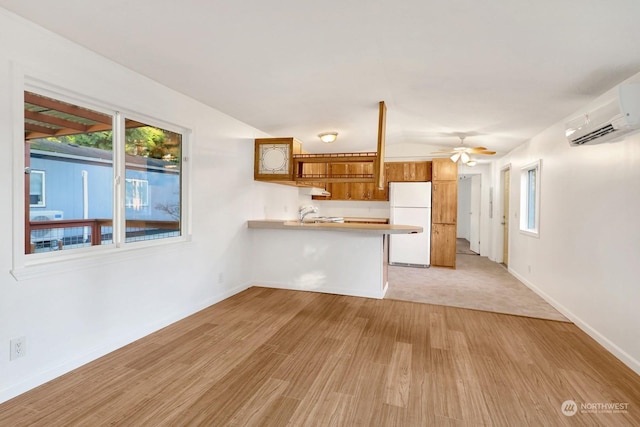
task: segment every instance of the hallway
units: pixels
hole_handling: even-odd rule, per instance
[[[456,259],[456,269],[440,268],[416,268],[397,266],[389,266],[389,286],[384,299],[401,300],[472,309],[537,318],[569,322],[567,318],[509,273],[505,267],[469,251],[467,240],[459,239]]]

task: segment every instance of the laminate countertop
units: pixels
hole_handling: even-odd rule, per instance
[[[337,223],[332,222],[324,223],[319,223],[307,222],[303,223],[293,220],[283,220],[270,219],[266,220],[248,220],[248,228],[267,229],[297,230],[302,231],[327,231],[346,232],[363,233],[376,235],[393,234],[411,234],[420,233],[424,231],[422,227],[409,225],[398,225],[371,223],[357,223],[353,222]]]

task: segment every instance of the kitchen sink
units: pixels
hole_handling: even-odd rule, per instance
[[[309,217],[305,218],[305,223],[344,223],[344,218],[342,217]]]

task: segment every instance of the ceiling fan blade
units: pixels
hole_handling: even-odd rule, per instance
[[[477,153],[481,151],[487,151],[487,148],[485,147],[471,147],[470,149],[469,147],[469,152],[473,153]]]
[[[494,151],[490,151],[484,150],[486,151],[474,152],[474,154],[483,155],[494,155],[497,153]]]

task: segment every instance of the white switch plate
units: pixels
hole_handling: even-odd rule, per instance
[[[15,338],[10,340],[10,360],[14,360],[18,358],[22,357],[26,355],[26,337]]]

